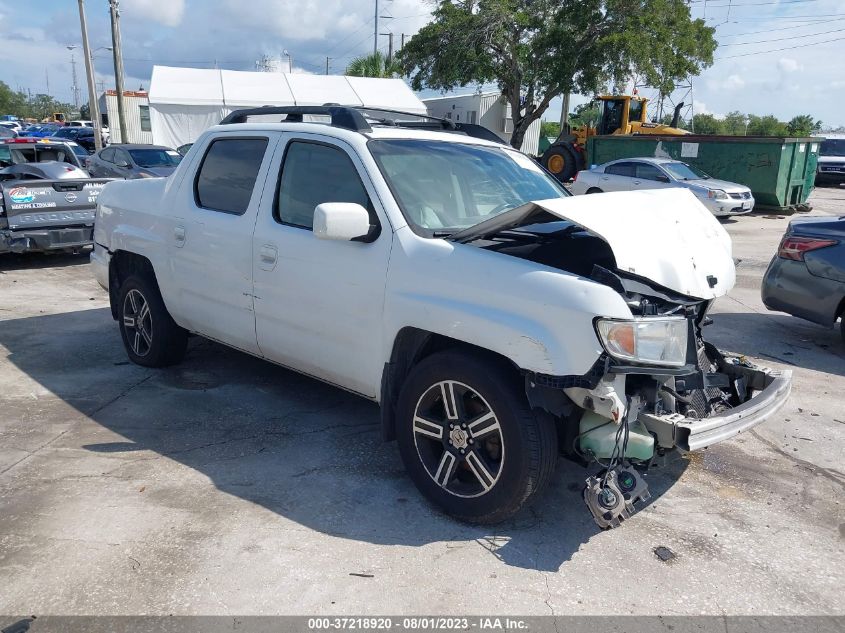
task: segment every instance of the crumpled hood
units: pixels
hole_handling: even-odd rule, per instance
[[[601,237],[611,246],[619,270],[630,272],[687,296],[703,299],[712,299],[726,294],[735,284],[735,269],[730,236],[710,211],[699,202],[691,191],[678,187],[658,190],[606,193],[536,201],[535,203],[552,214],[580,225]]]

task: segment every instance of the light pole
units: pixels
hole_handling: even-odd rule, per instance
[[[84,0],[78,0],[82,40],[82,44],[86,65],[86,76],[88,85],[89,99],[89,112],[91,116],[95,134],[94,133],[95,150],[99,151],[102,147],[102,139],[101,122],[96,93],[93,64],[88,37],[87,24],[84,7]]]
[[[287,57],[288,59],[288,64],[289,74],[292,74],[292,57],[288,50],[286,49],[284,50],[283,51],[283,55]]]

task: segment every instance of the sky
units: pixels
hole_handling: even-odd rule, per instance
[[[341,73],[352,57],[373,51],[375,0],[120,0],[126,90],[147,88],[153,64],[207,68],[216,66],[234,70],[255,70],[257,60],[267,56],[286,69],[290,58],[294,72],[324,73],[328,55],[331,73]],[[714,64],[692,80],[694,111],[722,115],[732,110],[774,115],[783,120],[806,113],[834,128],[845,124],[845,0],[690,0],[693,15],[715,27],[718,44]],[[62,101],[73,102],[71,56],[75,58],[82,103],[87,100],[81,49],[70,51],[66,47],[81,44],[77,0],[0,0],[0,79],[15,89],[49,92]],[[427,22],[432,0],[381,0],[381,16],[379,33],[394,32],[394,46],[399,47],[402,32],[409,37]],[[111,45],[107,0],[86,0],[86,9],[99,86],[111,89],[114,83],[111,53],[103,48]],[[555,100],[544,118],[557,121],[560,113],[560,100]],[[672,99],[690,101],[687,89],[679,89]],[[379,48],[387,51],[388,35],[379,36]],[[573,96],[572,106],[588,100],[590,95]],[[651,97],[654,92],[644,87],[639,93]],[[470,87],[455,92],[471,92]]]

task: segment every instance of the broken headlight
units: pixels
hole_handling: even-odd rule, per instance
[[[688,324],[686,319],[682,317],[661,318],[651,317],[643,317],[629,320],[620,320],[600,319],[596,321],[596,330],[604,348],[614,358],[642,363],[675,366],[683,366],[686,362],[688,335]]]

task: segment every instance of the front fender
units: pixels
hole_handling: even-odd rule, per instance
[[[400,243],[392,252],[385,306],[385,349],[390,350],[397,333],[405,327],[412,327],[462,341],[502,355],[524,370],[549,375],[582,375],[588,372],[603,351],[593,326],[594,317],[631,318],[631,312],[620,295],[610,288],[581,277],[525,260],[467,245],[406,235],[402,229],[395,234]]]

